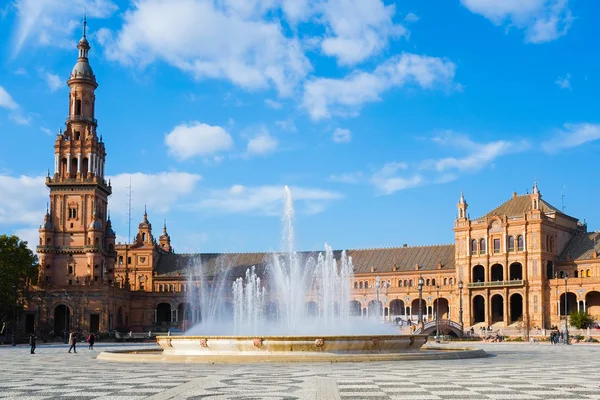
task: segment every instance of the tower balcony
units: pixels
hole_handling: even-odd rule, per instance
[[[46,177],[46,184],[48,187],[70,185],[98,185],[104,189],[108,194],[112,194],[112,188],[105,179],[97,175],[92,174],[88,174],[88,176],[81,176],[73,178],[69,177],[62,177],[55,173],[54,177]]]
[[[66,121],[69,122],[90,122],[96,125],[97,125],[97,119],[91,117],[79,115],[70,115],[72,116],[67,116]]]
[[[467,287],[471,289],[480,288],[487,288],[510,287],[517,287],[521,286],[526,285],[526,280],[510,280],[508,281],[502,281],[480,282],[471,282],[467,284]]]

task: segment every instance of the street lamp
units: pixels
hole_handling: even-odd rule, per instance
[[[381,284],[380,280],[380,276],[377,276],[375,282],[376,291],[377,295],[377,307],[378,319],[381,319],[381,304],[379,300],[380,288]]]
[[[567,289],[568,277],[568,273],[565,273],[564,277],[565,285],[565,344],[569,344],[568,322],[568,307],[567,303],[568,295]]]
[[[424,328],[423,324],[422,305],[422,292],[424,284],[424,280],[422,276],[420,276],[418,280],[419,301],[418,320],[419,325],[420,323],[421,329],[421,334]]]
[[[459,294],[459,322],[461,326],[461,335],[464,334],[463,310],[463,305],[462,292],[464,285],[462,281],[462,280],[458,282]]]
[[[439,329],[439,294],[440,286],[438,285],[436,285],[437,294],[436,303],[436,342],[438,343],[440,342]]]

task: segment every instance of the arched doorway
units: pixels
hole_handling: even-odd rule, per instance
[[[600,317],[600,292],[596,291],[592,291],[587,293],[585,297],[586,301],[586,306],[588,314],[590,314],[594,320],[598,320]]]
[[[415,299],[411,302],[411,306],[410,308],[413,319],[417,319],[419,314],[419,298]],[[421,314],[424,321],[427,315],[427,310],[426,301],[422,299],[421,300]]]
[[[485,322],[485,301],[484,297],[480,295],[475,295],[472,300],[472,313],[473,323],[478,323]]]
[[[306,315],[310,317],[314,317],[318,316],[319,312],[317,303],[314,301],[310,301],[305,304],[305,311]]]
[[[403,301],[399,299],[395,299],[390,302],[390,316],[392,320],[393,320],[398,317],[406,315],[405,314],[405,306]]]
[[[566,300],[567,314],[569,315],[572,313],[577,311],[577,298],[575,294],[568,291]],[[565,295],[564,293],[560,295],[560,309],[559,311],[561,316],[565,316]]]
[[[157,305],[156,312],[156,320],[158,324],[166,324],[171,322],[171,305],[168,303],[161,303]]]
[[[473,267],[472,280],[474,282],[485,282],[485,268],[481,265],[477,265]]]
[[[65,305],[61,304],[56,307],[54,311],[54,332],[57,336],[64,332],[69,330],[71,326],[70,309]]]
[[[504,300],[501,294],[496,294],[491,297],[491,315],[492,323],[499,322],[504,320]]]
[[[520,293],[515,293],[510,296],[510,323],[516,322],[522,319],[523,315],[523,298]],[[512,269],[512,264],[511,267]]]
[[[361,315],[361,305],[359,301],[355,300],[354,300],[350,302],[349,307],[349,312],[351,316],[355,316],[360,317]]]
[[[433,309],[434,315],[439,315],[439,319],[449,319],[449,304],[447,299],[443,298],[439,298],[434,300],[433,305]],[[439,301],[439,305],[438,307],[438,303]]]
[[[503,266],[500,264],[493,264],[491,268],[491,281],[503,281],[504,279],[503,270]]]
[[[373,318],[379,316],[380,319],[383,313],[383,307],[381,301],[375,300],[371,300],[368,304],[368,316]]]
[[[510,280],[522,280],[523,278],[522,267],[521,263],[516,262],[511,264],[510,263],[509,272]]]

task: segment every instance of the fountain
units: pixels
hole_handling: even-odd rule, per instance
[[[202,260],[196,259],[189,265],[187,298],[192,310],[186,310],[191,320],[198,322],[187,330],[184,336],[157,336],[157,343],[162,347],[161,361],[228,362],[297,361],[365,361],[427,358],[436,353],[436,358],[460,358],[481,356],[481,351],[468,349],[463,351],[437,351],[420,349],[427,341],[427,335],[399,335],[396,326],[383,323],[380,317],[368,318],[353,315],[350,308],[353,273],[352,259],[343,251],[337,261],[331,247],[325,244],[325,251],[314,256],[307,256],[296,252],[294,244],[294,211],[291,190],[286,186],[283,219],[282,252],[269,254],[264,270],[260,274],[256,266],[248,268],[242,276],[232,279],[230,266],[222,258],[218,271],[208,283]],[[157,354],[150,354],[137,353],[138,360],[156,359]],[[113,359],[106,351],[100,358]]]

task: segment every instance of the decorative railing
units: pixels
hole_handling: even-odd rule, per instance
[[[458,323],[454,321],[447,319],[443,319],[435,320],[435,319],[425,323],[422,330],[419,326],[414,333],[419,335],[422,331],[426,331],[432,328],[434,328],[439,325],[441,331],[448,328],[455,328],[458,332],[462,332],[462,326]]]
[[[472,282],[467,284],[467,288],[473,288],[494,287],[509,287],[522,286],[527,282],[523,280],[510,280],[508,281],[502,281],[480,282]]]
[[[69,121],[82,121],[91,122],[95,124],[97,124],[97,119],[91,117],[79,115],[73,115],[71,116],[67,116],[66,120]]]

